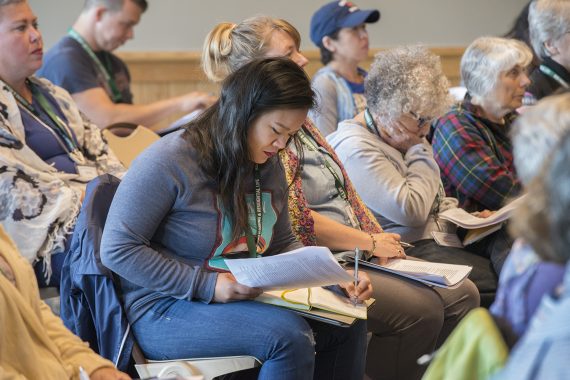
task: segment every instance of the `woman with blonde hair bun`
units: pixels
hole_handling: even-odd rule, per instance
[[[300,131],[293,136],[287,149],[281,152],[280,156],[289,184],[289,211],[293,233],[305,245],[321,245],[338,252],[352,250],[358,246],[367,256],[385,260],[390,257],[405,257],[398,234],[385,233],[357,194],[340,161],[333,150],[310,120],[306,119]],[[432,352],[438,342],[443,341],[459,320],[472,308],[478,304],[477,289],[469,282],[454,290],[434,289],[410,283],[395,276],[361,271],[370,278],[377,304],[368,315],[368,329],[372,334],[367,353],[366,373],[368,377],[376,379],[415,379],[420,377],[424,369],[416,363],[417,358],[426,353]],[[256,16],[236,24],[226,23],[218,24],[208,35],[204,44],[202,65],[206,74],[212,81],[221,81],[225,73],[231,73],[249,60],[262,56],[287,56],[303,68],[309,61],[299,52],[300,38],[298,31],[286,21],[263,16]]]
[[[258,16],[244,20],[239,24],[223,22],[217,25],[207,36],[202,53],[202,67],[208,78],[215,82],[221,82],[225,77],[253,59],[264,57],[285,56],[289,58],[302,68],[309,62],[299,51],[301,38],[299,32],[287,21],[264,16]],[[291,40],[289,46],[283,47],[280,43],[287,35]],[[282,53],[278,48],[285,48]]]

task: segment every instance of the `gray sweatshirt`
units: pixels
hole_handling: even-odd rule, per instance
[[[181,131],[162,138],[142,153],[133,163],[118,189],[109,212],[101,244],[101,257],[103,264],[121,276],[121,283],[127,312],[132,323],[148,310],[155,301],[168,297],[209,302],[213,299],[217,274],[210,264],[224,265],[222,256],[232,256],[231,251],[247,250],[244,237],[237,242],[231,240],[231,226],[217,197],[215,185],[198,166],[196,152]],[[287,184],[278,158],[274,157],[261,166],[261,178],[263,213],[263,224],[258,253],[269,255],[291,250],[301,246],[292,235],[287,208]],[[256,232],[254,205],[254,179],[252,174],[243,180],[249,184],[247,199],[250,210],[250,223],[254,236]]]
[[[445,197],[439,174],[439,167],[434,159],[431,147],[427,142],[413,146],[404,155],[364,127],[352,120],[347,120],[339,124],[337,131],[328,136],[327,140],[336,151],[357,191],[365,203],[370,208],[385,231],[401,234],[402,240],[411,242],[423,239],[432,239],[431,231],[454,231],[453,226],[443,221],[437,221],[437,213],[457,206],[457,199]]]

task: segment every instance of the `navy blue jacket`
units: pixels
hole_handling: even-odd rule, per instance
[[[110,205],[120,180],[108,173],[95,179],[88,184],[84,202],[75,227],[70,247],[63,264],[60,290],[61,294],[61,317],[66,327],[83,340],[88,342],[91,348],[102,356],[114,362],[118,370],[126,370],[131,356],[134,340],[120,297],[114,285],[114,274],[101,264],[99,248],[105,222]]]

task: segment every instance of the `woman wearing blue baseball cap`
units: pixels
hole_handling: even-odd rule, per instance
[[[321,61],[325,66],[316,73],[313,78],[313,87],[317,93],[320,107],[310,112],[310,117],[321,132],[325,136],[335,131],[339,122],[347,119],[351,119],[364,110],[366,103],[364,96],[364,79],[367,72],[358,66],[368,57],[369,45],[366,23],[376,23],[380,18],[380,12],[376,10],[361,10],[351,2],[342,0],[330,2],[318,9],[311,18],[310,33],[311,41],[320,48],[321,56]]]

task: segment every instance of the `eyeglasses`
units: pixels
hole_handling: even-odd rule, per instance
[[[418,128],[422,128],[426,123],[431,124],[434,118],[432,117],[422,117],[414,112],[410,110],[409,114],[416,120],[418,124]]]

